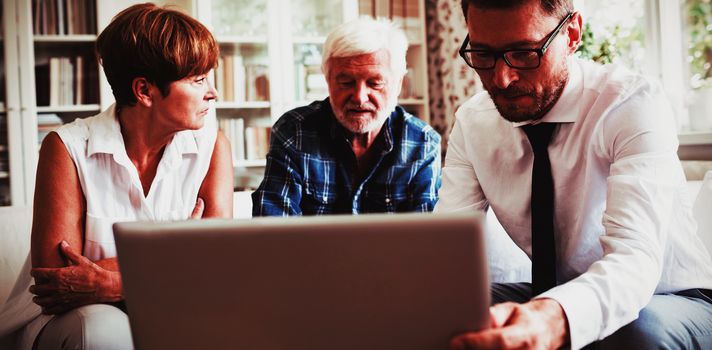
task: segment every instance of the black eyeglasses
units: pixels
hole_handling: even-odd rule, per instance
[[[539,67],[541,63],[541,58],[545,53],[548,47],[563,27],[574,14],[570,12],[549,35],[546,41],[540,49],[518,49],[497,51],[478,49],[468,49],[469,41],[469,34],[465,39],[459,51],[460,55],[471,68],[482,70],[495,69],[497,59],[502,58],[507,65],[512,68],[526,70],[535,69]]]

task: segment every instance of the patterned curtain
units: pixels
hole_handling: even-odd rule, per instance
[[[481,84],[474,71],[459,57],[458,51],[467,33],[467,29],[460,5],[460,0],[426,0],[426,8],[429,84],[431,124],[443,137],[443,152],[447,146],[447,140],[455,118],[455,112],[461,104],[482,89]]]

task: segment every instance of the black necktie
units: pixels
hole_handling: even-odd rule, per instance
[[[532,248],[532,280],[534,296],[544,292],[556,285],[556,256],[553,219],[554,207],[554,188],[550,162],[547,148],[556,125],[552,123],[543,123],[541,124],[524,126],[523,129],[527,136],[534,152],[534,159],[532,175],[531,208]]]

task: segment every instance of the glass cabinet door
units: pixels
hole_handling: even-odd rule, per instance
[[[316,100],[321,100],[329,96],[325,78],[321,70],[323,44],[329,32],[344,21],[345,1],[339,0],[297,0],[292,2],[291,14],[290,18],[292,38],[292,52],[294,60],[294,105],[304,105]]]
[[[272,122],[271,116],[272,96],[270,83],[273,79],[274,66],[270,61],[270,50],[269,35],[274,23],[269,23],[270,1],[260,0],[213,0],[197,3],[197,18],[211,30],[220,46],[220,53],[218,65],[213,74],[213,80],[219,95],[215,105],[220,128],[230,141],[234,167],[241,168],[259,166],[264,166]]]

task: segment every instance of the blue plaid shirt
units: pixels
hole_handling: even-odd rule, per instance
[[[432,211],[437,200],[441,174],[440,135],[424,122],[397,106],[371,146],[378,156],[371,171],[362,179],[353,179],[356,167],[356,158],[343,128],[336,119],[327,98],[287,112],[273,125],[264,178],[258,189],[252,194],[253,206],[253,216],[272,216],[373,213],[393,212]]]

